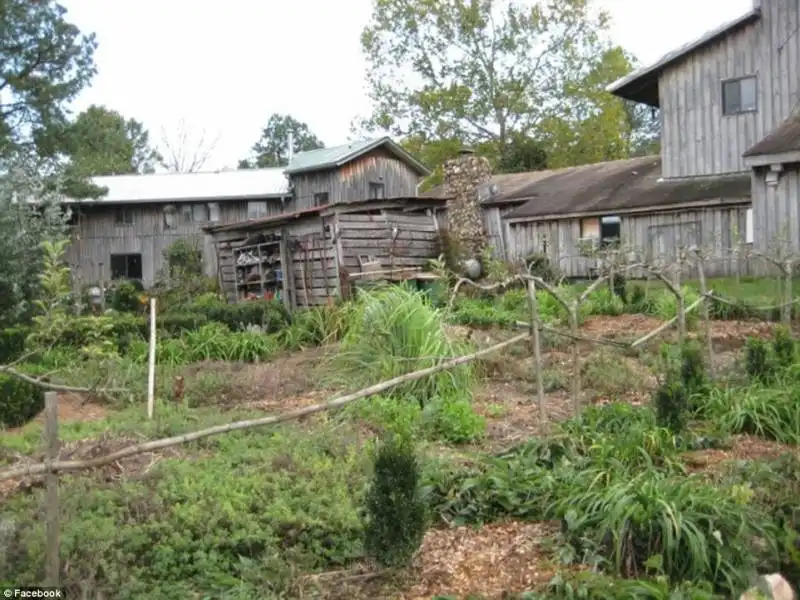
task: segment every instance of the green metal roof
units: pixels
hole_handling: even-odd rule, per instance
[[[295,154],[285,172],[287,174],[295,174],[304,172],[336,168],[345,164],[374,149],[383,146],[398,158],[422,175],[426,176],[432,173],[429,169],[401,147],[389,137],[354,141],[344,145],[302,152]]]

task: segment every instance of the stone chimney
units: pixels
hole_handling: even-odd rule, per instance
[[[490,182],[492,173],[488,158],[477,156],[470,148],[463,148],[458,157],[444,163],[444,190],[448,201],[447,208],[449,227],[449,235],[462,262],[471,259],[480,260],[489,243],[484,227],[482,211],[480,203],[479,188]]]

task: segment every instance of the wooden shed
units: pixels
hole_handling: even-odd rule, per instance
[[[219,282],[230,302],[252,298],[280,298],[289,309],[323,305],[337,297],[349,297],[353,287],[364,281],[417,279],[430,260],[441,254],[438,213],[444,207],[444,200],[412,197],[380,201],[370,200],[322,206],[256,220],[207,228],[206,232],[212,237],[217,256]]]

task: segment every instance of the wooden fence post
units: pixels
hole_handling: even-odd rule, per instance
[[[148,388],[147,411],[147,415],[149,419],[153,419],[155,396],[155,376],[156,354],[156,297],[150,297],[150,327],[149,346],[148,369]]]
[[[537,384],[537,396],[539,405],[540,419],[540,432],[544,435],[547,419],[547,410],[545,401],[543,381],[543,373],[541,355],[540,332],[540,326],[538,310],[538,303],[536,295],[536,286],[534,280],[528,280],[528,297],[530,316],[530,323],[531,341],[533,353],[535,375]]]
[[[60,508],[59,504],[58,475],[56,471],[48,469],[46,476],[45,509],[46,515],[46,544],[45,587],[58,587],[60,579],[60,559],[59,518]],[[58,422],[58,392],[45,392],[45,426],[44,430],[46,451],[46,461],[51,464],[57,460],[59,451]]]

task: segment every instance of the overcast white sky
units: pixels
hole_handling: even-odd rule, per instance
[[[106,105],[143,122],[158,140],[162,128],[173,132],[184,119],[194,137],[206,129],[208,137],[219,139],[208,168],[232,166],[245,156],[272,112],[288,113],[305,122],[329,146],[347,141],[351,121],[356,115],[370,112],[363,85],[364,65],[359,46],[359,33],[369,19],[371,0],[62,0],[72,20],[84,31],[95,31],[100,45],[96,55],[98,73],[91,88],[82,93],[75,106],[78,111],[92,103]],[[752,5],[752,0],[594,0],[613,14],[613,39],[648,64],[670,50],[743,13]]]

